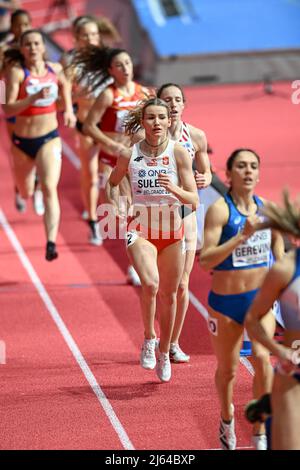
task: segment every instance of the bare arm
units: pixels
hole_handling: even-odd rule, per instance
[[[74,127],[76,123],[76,117],[73,111],[71,91],[71,83],[66,77],[63,71],[62,65],[58,63],[50,64],[57,74],[59,87],[60,87],[60,91],[64,105],[64,124],[70,127]]]
[[[293,276],[294,264],[292,260],[295,255],[294,252],[290,252],[281,260],[274,264],[273,268],[268,273],[265,278],[260,290],[247,313],[245,321],[245,326],[251,338],[255,339],[269,350],[273,354],[284,360],[289,360],[292,352],[290,349],[280,345],[269,336],[261,322],[262,318],[269,312],[272,307],[274,302],[278,299],[282,291],[288,284]]]
[[[280,232],[276,230],[272,230],[272,252],[275,258],[275,260],[279,260],[283,258],[285,252],[284,247],[284,241],[282,236]]]
[[[193,175],[191,158],[186,150],[180,145],[176,144],[174,147],[174,153],[176,161],[181,186],[174,185],[170,180],[168,176],[164,174],[160,173],[158,177],[158,181],[160,185],[173,194],[184,204],[188,204],[192,205],[194,211],[198,207],[199,202],[196,185]]]
[[[195,177],[197,186],[199,189],[207,187],[211,184],[212,177],[210,165],[210,162],[207,151],[207,141],[205,133],[201,130],[189,125],[190,134],[192,139],[193,144],[196,152],[195,154],[196,172]]]
[[[107,136],[99,129],[98,125],[106,111],[112,104],[113,100],[113,95],[111,90],[108,88],[102,92],[96,100],[89,112],[83,127],[83,132],[93,138],[94,141],[98,142],[103,150],[110,155],[119,156],[120,152],[125,151],[126,147],[122,144],[114,141],[114,140]]]
[[[118,214],[120,212],[119,208],[120,204],[119,195],[119,185],[124,176],[126,175],[132,151],[129,149],[125,149],[120,155],[117,161],[117,165],[113,170],[106,184],[105,189],[106,196],[107,200],[110,204],[114,205],[116,209]]]
[[[19,67],[11,67],[9,72],[6,76],[6,103],[2,105],[5,114],[8,117],[14,116],[20,113],[29,107],[33,103],[38,99],[45,97],[47,91],[45,88],[36,94],[30,95],[23,99],[18,100],[20,85],[24,78],[24,74],[23,70]]]
[[[204,237],[204,245],[201,251],[200,258],[200,265],[206,270],[210,270],[222,262],[231,254],[234,249],[248,238],[255,232],[256,226],[256,216],[248,218],[242,231],[224,243],[219,245],[223,227],[226,225],[229,215],[228,207],[223,198],[220,198],[208,209],[205,220]]]
[[[284,255],[285,251],[284,246],[284,242],[283,238],[281,234],[278,230],[272,229],[272,240],[271,244],[272,252],[276,261],[280,260]],[[267,222],[263,221],[265,222],[258,222],[256,230],[262,229],[266,228],[267,224]],[[265,206],[272,205],[273,203],[263,198],[261,198]]]

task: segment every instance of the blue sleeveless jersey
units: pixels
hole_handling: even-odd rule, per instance
[[[279,298],[280,301],[282,320],[283,318],[284,326],[287,330],[300,330],[300,247],[296,251],[295,272],[290,282]]]
[[[230,255],[213,269],[218,271],[225,270],[252,269],[250,268],[268,267],[270,262],[271,250],[271,229],[264,229],[256,232],[244,242],[234,249],[231,255]],[[247,216],[243,215],[236,207],[230,194],[225,194],[224,197],[229,209],[229,218],[227,223],[223,228],[219,244],[221,245],[235,236],[242,230],[246,222]],[[258,208],[262,207],[263,203],[261,199],[254,195],[253,198]]]

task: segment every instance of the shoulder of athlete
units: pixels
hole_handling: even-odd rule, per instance
[[[51,62],[47,61],[47,65],[54,71],[56,75],[58,75],[63,71],[63,67],[61,63],[57,62]]]
[[[174,155],[177,161],[177,163],[180,163],[185,160],[189,161],[190,165],[192,165],[191,157],[190,156],[188,152],[182,145],[177,142],[175,142],[174,145]]]
[[[207,145],[207,141],[205,132],[201,129],[195,127],[189,124],[188,125],[188,126],[191,138],[196,150],[196,151],[201,149]]]
[[[13,81],[13,82],[17,81],[21,82],[24,80],[25,76],[24,70],[22,66],[19,64],[14,64],[6,71],[5,76],[8,81]]]
[[[213,221],[221,226],[225,226],[228,221],[229,215],[229,209],[223,197],[221,197],[209,207],[206,215],[207,219]]]

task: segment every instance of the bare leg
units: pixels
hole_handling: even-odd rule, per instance
[[[45,208],[44,220],[46,235],[48,241],[55,242],[58,230],[60,217],[60,208],[57,190],[57,187],[61,172],[61,143],[60,138],[56,138],[42,146],[37,156],[36,161],[38,173],[44,198]]]

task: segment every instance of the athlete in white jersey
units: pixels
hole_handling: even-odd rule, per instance
[[[291,203],[286,195],[284,208],[273,206],[267,206],[265,210],[268,219],[263,228],[270,227],[292,236],[297,239],[298,248],[288,252],[280,261],[276,262],[266,277],[256,298],[248,311],[245,323],[250,336],[269,350],[278,359],[273,383],[271,405],[272,403],[271,450],[300,450],[300,318],[300,250],[299,246],[300,232],[300,212],[299,201]],[[282,316],[285,329],[281,344],[277,343],[266,331],[264,320],[268,311],[277,299],[280,300]]]
[[[196,167],[195,174],[195,178],[198,189],[202,189],[208,186],[211,182],[212,177],[210,167],[210,163],[207,151],[207,140],[204,132],[182,121],[182,116],[185,105],[185,99],[183,91],[178,84],[168,83],[161,86],[157,92],[157,96],[167,102],[170,108],[171,118],[171,125],[169,129],[169,134],[172,140],[176,141],[187,150]],[[196,212],[184,217],[186,248],[186,256],[183,274],[178,291],[176,318],[172,335],[170,353],[171,360],[174,362],[188,362],[190,357],[182,351],[179,345],[179,341],[189,303],[189,278],[193,267],[195,256],[197,240],[196,219]],[[198,238],[202,240],[202,236],[204,221],[204,213],[203,206],[200,204],[197,210],[199,214],[199,218],[202,222],[200,227],[198,227]]]
[[[119,152],[116,168],[112,172],[107,185],[108,200],[118,208],[118,184],[129,170],[133,201],[133,220],[129,223],[127,237],[127,249],[128,255],[141,280],[141,303],[145,337],[141,354],[141,366],[147,369],[154,369],[155,365],[158,377],[165,382],[170,380],[171,372],[169,355],[170,343],[176,311],[176,296],[184,264],[184,256],[182,247],[183,231],[181,215],[179,209],[182,204],[188,204],[191,210],[195,210],[198,203],[198,196],[192,170],[192,163],[187,152],[178,144],[168,138],[168,128],[171,122],[168,105],[164,101],[154,98],[145,102],[141,109],[135,109],[129,113],[126,126],[129,134],[140,127],[145,129],[145,139],[134,146],[133,150],[125,149]],[[156,307],[156,298],[159,290],[161,300],[159,357],[156,365],[155,347],[156,337],[154,322]]]

